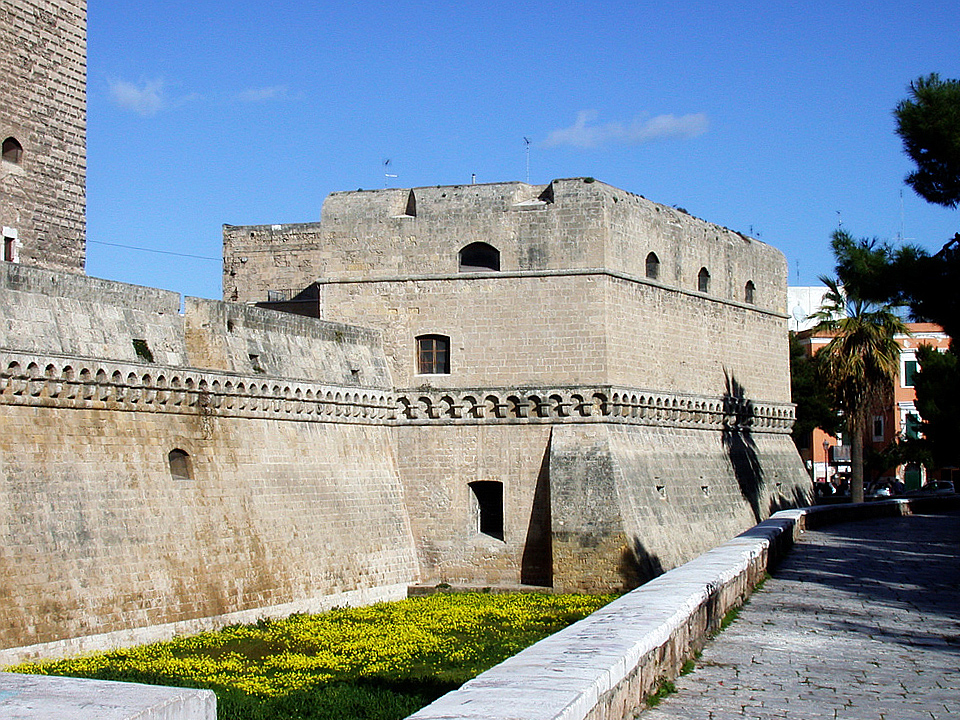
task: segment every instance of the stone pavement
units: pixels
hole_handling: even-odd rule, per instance
[[[676,680],[677,692],[639,715],[639,720],[725,720],[729,718],[831,720],[938,720],[960,716],[960,512],[941,515],[921,515],[843,523],[807,533],[743,610],[737,620],[705,648],[694,672]]]

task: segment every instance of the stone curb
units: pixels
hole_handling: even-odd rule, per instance
[[[530,647],[410,716],[408,720],[605,720],[633,717],[638,706],[663,680],[675,678],[684,662],[706,643],[730,609],[740,606],[767,572],[788,551],[804,529],[850,520],[908,515],[918,512],[960,508],[960,496],[941,497],[901,499],[854,505],[821,506],[782,511],[722,545],[628,593],[583,620]]]
[[[167,687],[131,683],[49,676],[0,673],[0,717],[18,720],[36,720],[51,718],[68,718],[72,720],[216,720],[216,698],[213,691]]]

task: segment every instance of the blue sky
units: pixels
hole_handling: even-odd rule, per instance
[[[384,187],[384,160],[389,158],[392,188],[458,183],[526,180],[525,138],[529,138],[530,182],[545,183],[556,177],[589,176],[758,238],[782,250],[790,264],[790,284],[815,284],[817,276],[833,270],[828,238],[839,222],[855,236],[908,239],[934,250],[960,229],[960,214],[924,203],[901,181],[911,167],[894,132],[893,109],[912,79],[929,72],[960,78],[960,15],[955,0],[948,2],[567,2],[533,3],[309,2],[148,2],[88,1],[88,275],[220,298],[221,225],[317,221],[324,197],[332,191]]]

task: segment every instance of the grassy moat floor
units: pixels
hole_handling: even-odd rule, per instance
[[[543,638],[580,619],[612,600],[614,596],[537,594],[443,593],[360,608],[340,609],[317,615],[295,615],[283,620],[265,620],[165,642],[76,658],[5,668],[13,672],[71,676],[209,689],[216,691],[219,720],[269,720],[323,718],[392,720],[403,718],[471,678]]]

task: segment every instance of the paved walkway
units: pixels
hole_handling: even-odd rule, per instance
[[[730,627],[705,649],[694,672],[676,681],[677,691],[655,708],[642,711],[639,720],[723,720],[737,718],[819,720],[936,720],[960,717],[960,513],[937,516],[917,516],[846,523],[808,532]]]

